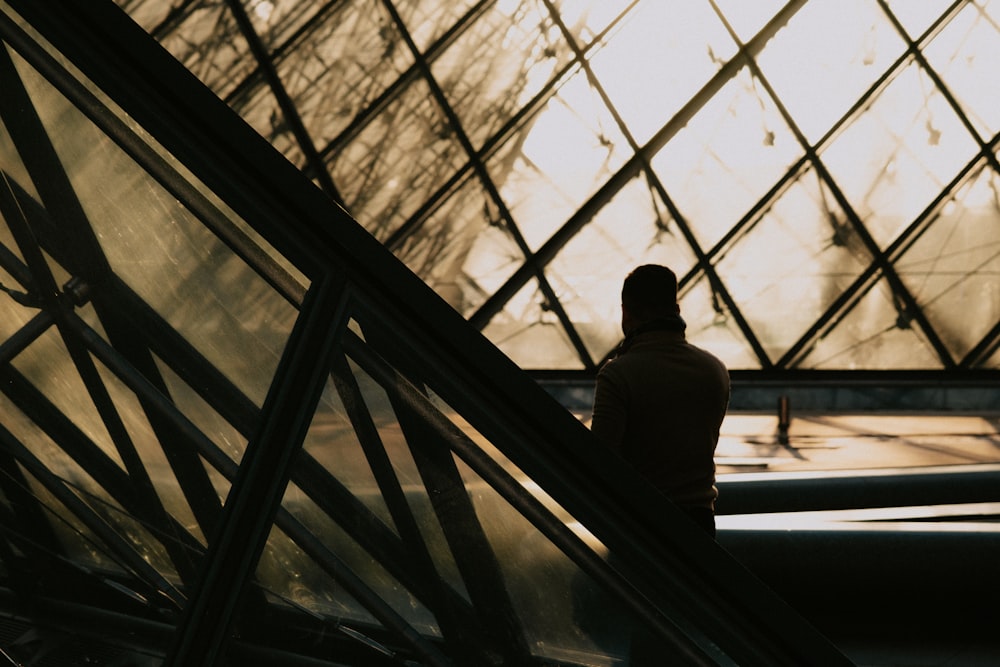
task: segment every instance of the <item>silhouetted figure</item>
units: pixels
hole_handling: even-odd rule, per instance
[[[669,268],[658,265],[640,265],[624,279],[622,291],[622,329],[625,337],[616,354],[598,373],[591,429],[597,438],[621,454],[671,500],[714,537],[715,533],[714,503],[717,497],[714,456],[730,394],[729,374],[723,363],[710,353],[687,342],[677,299],[677,278]]]

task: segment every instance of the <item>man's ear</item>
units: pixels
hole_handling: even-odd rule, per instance
[[[621,327],[624,334],[627,335],[631,329],[636,325],[632,314],[626,306],[622,303],[621,310],[622,314],[621,319]]]

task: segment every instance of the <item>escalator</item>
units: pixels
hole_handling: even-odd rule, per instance
[[[660,664],[837,665],[850,663],[830,641],[618,460],[594,443],[588,430],[478,333],[109,1],[40,3],[0,1],[0,236],[2,420],[0,439],[0,664],[207,665],[639,665],[646,655]]]

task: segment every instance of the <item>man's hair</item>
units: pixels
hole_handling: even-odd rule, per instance
[[[625,277],[622,289],[622,303],[635,317],[644,320],[677,314],[677,278],[673,271],[664,266],[649,264],[637,267]]]

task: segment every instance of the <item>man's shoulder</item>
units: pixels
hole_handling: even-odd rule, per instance
[[[706,362],[711,363],[720,367],[726,370],[726,365],[720,358],[710,351],[692,343],[686,341],[685,345],[692,353],[703,358]]]

